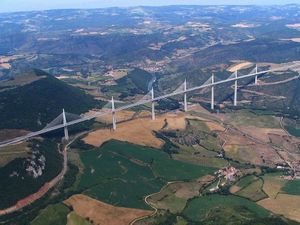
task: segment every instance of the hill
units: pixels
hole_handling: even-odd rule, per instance
[[[7,81],[7,86],[2,85],[0,96],[0,116],[1,120],[0,129],[19,129],[19,128],[31,130],[37,130],[43,128],[46,124],[50,122],[61,113],[63,108],[68,112],[79,114],[85,112],[94,107],[100,106],[101,102],[94,100],[92,96],[88,95],[80,89],[71,86],[40,70],[33,70],[24,75],[33,79],[33,82],[22,84],[18,83],[19,78],[15,78],[15,82],[11,81]]]
[[[111,95],[114,93],[120,93],[120,99],[123,99],[129,96],[134,96],[137,94],[145,94],[150,91],[149,90],[155,77],[150,73],[144,70],[137,68],[134,69],[128,73],[128,75],[116,80],[117,85],[111,86],[106,86],[102,88],[102,92]]]

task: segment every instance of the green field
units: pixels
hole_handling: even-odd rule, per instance
[[[265,217],[269,216],[269,212],[263,208],[252,202],[244,198],[239,197],[231,195],[223,195],[216,194],[212,195],[207,195],[202,197],[196,198],[189,202],[188,206],[184,209],[184,215],[191,220],[201,222],[207,219],[211,219],[211,225],[214,220],[216,224],[239,224],[240,221],[245,221],[248,217],[248,219],[258,217]],[[217,218],[220,223],[216,220]]]
[[[247,198],[253,201],[258,201],[267,197],[269,197],[263,192],[262,187],[263,189],[263,181],[262,179],[258,179],[254,181],[240,190],[236,193],[235,194],[239,196]]]
[[[282,191],[288,194],[295,195],[300,195],[300,180],[291,180],[293,181],[288,181],[282,189]]]
[[[81,217],[76,214],[75,212],[71,212],[68,216],[68,220],[67,225],[91,225],[91,223],[90,223]]]
[[[29,224],[32,225],[66,225],[67,223],[67,216],[70,211],[68,207],[62,204],[56,204],[54,205],[49,205],[48,207],[41,211],[41,213]]]
[[[180,151],[176,154],[172,154],[172,158],[185,162],[194,164],[202,166],[206,166],[210,167],[219,168],[224,167],[228,165],[228,161],[222,158],[217,157],[218,153],[213,151],[210,151],[201,146],[196,146],[190,147],[184,146],[180,146]]]
[[[191,126],[197,128],[197,129],[202,131],[205,132],[210,133],[210,129],[209,128],[204,122],[199,120],[189,119],[188,121],[190,125]]]
[[[244,110],[240,110],[236,112],[231,113],[230,122],[232,122],[236,125],[245,126],[250,126],[248,125],[255,126],[261,128],[280,128],[280,126],[279,122],[274,116],[270,115],[264,115],[253,112],[255,111]]]
[[[160,193],[153,195],[148,199],[149,202],[157,208],[162,209],[168,210],[172,213],[177,213],[181,212],[184,208],[186,204],[187,200],[187,198],[181,198],[176,196],[174,192],[176,192],[173,187],[167,186],[163,188]]]
[[[300,137],[300,120],[294,120],[285,118],[283,121],[284,123],[284,128],[292,135],[298,137]]]
[[[253,175],[248,175],[250,176],[246,176],[239,180],[235,185],[241,188],[241,189],[246,187],[250,184],[258,179],[259,178]]]
[[[86,194],[90,196],[115,205],[139,208],[147,208],[144,202],[143,197],[149,194],[159,191],[164,184],[168,181],[177,180],[187,180],[196,179],[200,177],[213,172],[213,168],[194,165],[171,159],[167,153],[151,148],[143,147],[127,143],[116,141],[110,141],[97,150],[81,152],[80,157],[85,169],[80,181],[79,187]]]
[[[276,198],[277,195],[285,185],[288,181],[280,177],[284,175],[283,172],[277,172],[275,173],[269,173],[265,174],[262,178],[264,180],[263,191],[271,198]]]

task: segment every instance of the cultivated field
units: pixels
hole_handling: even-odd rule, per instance
[[[89,221],[93,224],[99,224],[120,225],[129,225],[134,219],[149,215],[152,213],[151,211],[136,209],[117,207],[96,200],[84,195],[74,195],[66,200],[65,204],[72,207],[76,214],[85,219]]]
[[[282,173],[271,173],[263,176],[264,183],[263,185],[263,189],[265,193],[269,196],[269,198],[275,199],[277,195],[281,190],[283,188],[287,181],[282,178]]]
[[[192,198],[200,195],[201,190],[203,186],[213,181],[215,176],[206,176],[195,181],[189,182],[177,182],[171,183],[167,185],[158,193],[151,196],[148,200],[149,203],[156,208],[161,209],[168,210],[173,213],[178,213],[182,211],[186,205],[187,201]]]
[[[10,162],[17,158],[24,158],[29,156],[30,149],[27,147],[27,143],[26,142],[22,142],[21,144],[16,145],[12,145],[4,147],[1,148],[0,153],[0,167],[2,167],[6,165]]]
[[[58,203],[60,204],[50,205],[48,206],[40,212],[40,214],[29,224],[32,225],[66,225],[67,221],[67,216],[70,210],[65,205]]]
[[[230,191],[231,193],[235,193],[242,189],[246,187],[250,184],[258,179],[257,177],[252,175],[247,175],[249,176],[246,176],[241,179],[232,186],[231,185]]]
[[[194,221],[200,221],[204,220],[208,216],[213,216],[216,211],[216,216],[224,221],[231,220],[235,221],[235,224],[239,224],[236,222],[239,220],[244,220],[246,216],[265,217],[269,215],[269,212],[255,203],[244,198],[239,197],[231,195],[224,196],[226,195],[213,194],[215,195],[210,195],[198,197],[189,202],[188,206],[184,209],[184,215],[188,218]],[[245,211],[249,211],[246,215]]]
[[[225,122],[231,123],[237,126],[248,126],[252,127],[254,126],[257,128],[275,128],[281,129],[279,119],[273,116],[269,115],[261,115],[257,113],[246,110],[240,110],[231,113],[225,114]]]
[[[221,125],[215,122],[208,121],[206,122],[205,123],[211,132],[212,131],[218,131],[222,132],[225,131],[225,128]]]
[[[291,195],[285,194],[281,194],[280,192],[275,199],[271,198],[265,199],[258,202],[258,204],[267,209],[278,215],[282,215],[287,218],[293,220],[300,222],[300,196]]]
[[[182,114],[166,114],[164,115],[157,116],[156,120],[152,121],[151,118],[140,118],[129,121],[123,123],[117,124],[117,130],[115,131],[108,129],[102,129],[89,133],[83,140],[88,144],[98,147],[108,140],[114,139],[122,141],[126,141],[132,143],[144,146],[149,146],[157,148],[161,148],[164,142],[156,137],[153,131],[158,131],[163,128],[167,130],[185,129],[186,125],[186,118],[189,118]]]
[[[270,142],[270,136],[274,135],[281,136],[286,136],[286,135],[285,131],[281,129],[267,128],[258,128],[254,126],[243,126],[245,127],[240,127],[240,130],[246,134],[249,135],[254,138],[264,142]]]
[[[235,194],[239,196],[244,197],[253,201],[258,201],[267,197],[267,196],[262,190],[263,184],[263,180],[261,179],[256,179],[256,180],[252,182],[243,188],[241,189],[237,192]]]
[[[68,220],[67,225],[93,225],[90,223],[86,220],[79,216],[74,212],[72,212],[68,214],[67,219]]]
[[[252,66],[254,64],[250,62],[240,62],[242,63],[238,63],[228,68],[227,71],[231,72],[235,72],[235,71],[248,68]]]
[[[143,198],[147,195],[158,192],[168,181],[193,180],[212,173],[216,170],[209,167],[194,165],[171,159],[168,154],[160,150],[144,147],[117,141],[110,141],[97,150],[80,152],[80,157],[84,167],[83,175],[81,177],[78,190],[84,190],[84,194],[88,195],[94,198],[111,204],[125,207],[145,209],[150,209],[145,204]]]
[[[107,72],[104,76],[110,76],[115,80],[117,80],[127,75],[129,71],[128,69],[120,69],[116,70],[112,70]]]
[[[242,145],[234,145],[226,144],[224,147],[225,153],[227,157],[243,162],[249,162],[256,165],[267,165],[271,167],[275,167],[276,163],[277,164],[283,163],[283,161],[280,157],[275,150],[267,145],[260,144],[246,145],[240,144]]]

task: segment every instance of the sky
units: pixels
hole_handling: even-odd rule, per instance
[[[41,10],[54,9],[77,8],[100,8],[117,6],[120,7],[124,7],[145,5],[150,6],[173,5],[224,5],[238,5],[257,4],[261,5],[282,4],[296,3],[300,4],[300,0],[0,0],[0,12],[9,12],[22,11]]]

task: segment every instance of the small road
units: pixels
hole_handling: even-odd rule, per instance
[[[153,193],[149,195],[147,195],[144,199],[145,203],[153,209],[154,209],[154,212],[152,214],[148,215],[138,218],[134,219],[130,224],[130,225],[134,225],[137,222],[144,219],[154,216],[158,212],[158,208],[157,208],[150,203],[148,202],[148,198],[149,198],[154,195],[161,193],[161,191],[169,185],[175,183],[182,182],[184,181],[173,181],[171,182],[167,182],[167,184],[162,187],[159,192]]]

